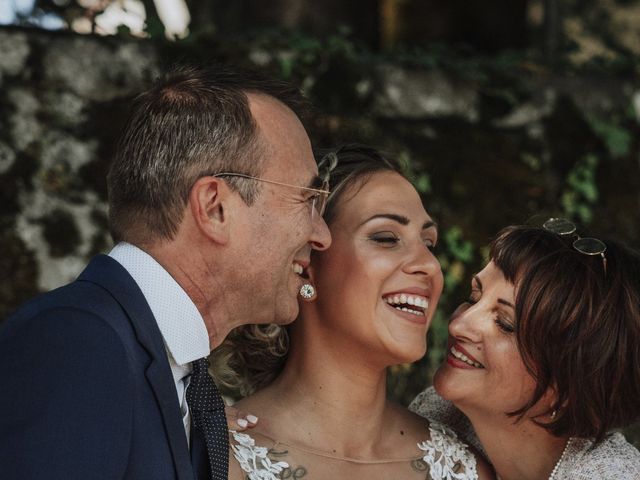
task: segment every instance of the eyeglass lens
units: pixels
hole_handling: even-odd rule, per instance
[[[600,240],[595,238],[584,237],[586,238],[579,238],[573,243],[573,247],[580,252],[584,254],[591,255],[599,255],[604,253],[606,249],[606,245]]]
[[[318,194],[313,197],[312,206],[312,216],[314,219],[317,214],[320,217],[322,217],[324,213],[326,207],[328,195],[326,194]]]
[[[573,234],[576,230],[576,225],[566,219],[562,218],[551,218],[543,224],[543,228],[547,230],[562,236]]]

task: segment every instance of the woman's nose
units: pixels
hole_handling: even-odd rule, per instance
[[[479,342],[482,337],[482,330],[481,307],[478,303],[472,304],[465,302],[456,309],[452,315],[449,325],[449,332],[451,336],[458,338],[462,338],[472,342]]]
[[[413,251],[404,268],[405,273],[412,275],[417,275],[422,277],[430,283],[432,299],[436,301],[438,300],[442,292],[444,281],[440,263],[431,250],[426,247],[421,241]]]
[[[425,246],[422,242],[417,243],[411,252],[411,256],[405,267],[407,273],[422,274],[433,277],[433,276],[442,275],[440,263],[431,250]]]

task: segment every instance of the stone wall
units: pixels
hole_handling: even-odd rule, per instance
[[[315,144],[323,147],[350,141],[368,142],[402,157],[408,163],[429,210],[447,230],[455,227],[478,249],[504,224],[523,221],[537,213],[568,213],[637,245],[640,240],[640,183],[637,134],[640,115],[640,80],[625,75],[556,73],[523,61],[510,67],[480,66],[450,68],[451,59],[424,65],[388,58],[357,57],[349,44],[335,39],[300,42],[297,50],[284,42],[222,40],[206,45],[188,44],[168,49],[179,59],[190,47],[206,50],[209,57],[254,65],[302,84],[318,108],[308,128]],[[0,253],[0,266],[6,273],[0,281],[0,317],[35,292],[48,290],[71,280],[94,253],[109,249],[110,240],[106,230],[105,172],[130,99],[159,73],[158,65],[172,60],[157,43],[3,27],[0,31]],[[440,252],[443,265],[457,271],[456,254],[449,249]],[[582,186],[579,175],[596,176]]]
[[[23,299],[39,291],[52,289],[73,279],[92,255],[109,247],[110,240],[106,230],[106,203],[105,174],[115,137],[122,123],[128,100],[158,73],[156,51],[147,43],[15,29],[0,29],[0,166],[0,268],[6,273],[0,281],[0,317]]]

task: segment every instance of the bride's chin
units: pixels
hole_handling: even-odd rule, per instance
[[[414,349],[407,349],[406,347],[402,349],[399,349],[392,354],[389,359],[388,365],[393,366],[414,363],[422,359],[426,353],[426,347],[418,347]]]

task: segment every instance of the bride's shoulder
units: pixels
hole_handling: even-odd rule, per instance
[[[407,441],[406,448],[416,449],[421,457],[419,461],[425,471],[429,471],[431,478],[455,480],[494,479],[492,470],[484,459],[471,447],[458,437],[456,433],[445,425],[436,421],[421,416],[400,406],[397,406],[397,422],[394,430],[398,430]]]
[[[262,410],[271,403],[269,398],[266,394],[264,389],[253,393],[247,396],[240,399],[234,403],[234,407],[241,409],[246,411],[255,409]]]
[[[430,421],[429,428],[429,438],[417,446],[424,452],[423,461],[430,466],[433,478],[460,479],[468,479],[491,480],[496,478],[492,467],[477,450],[458,437],[456,433],[447,426],[436,421]]]

